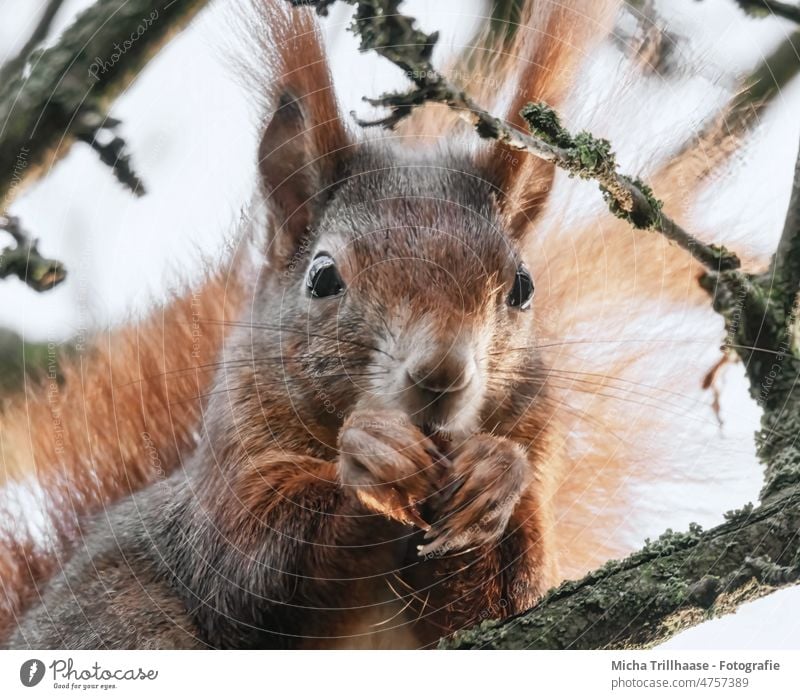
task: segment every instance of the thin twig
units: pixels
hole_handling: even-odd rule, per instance
[[[415,87],[407,92],[389,93],[368,101],[371,105],[389,108],[389,114],[380,120],[360,121],[361,125],[392,128],[416,107],[429,101],[444,104],[456,110],[461,118],[471,124],[481,137],[496,140],[515,150],[525,151],[552,163],[576,176],[597,181],[612,213],[627,220],[636,228],[656,230],[684,249],[711,271],[731,270],[741,266],[737,256],[724,248],[702,243],[662,211],[660,203],[644,183],[619,172],[609,143],[583,132],[573,136],[561,127],[555,112],[544,104],[529,104],[522,112],[533,133],[526,134],[493,115],[477,104],[463,91],[452,85],[433,66],[430,59],[439,33],[426,34],[415,27],[415,18],[397,12],[401,0],[343,0],[357,7],[352,30],[361,37],[361,49],[375,51],[405,71]],[[333,1],[292,0],[295,4],[314,5],[324,14]]]
[[[45,291],[53,288],[65,280],[66,274],[63,264],[56,260],[42,257],[38,250],[37,241],[29,237],[22,227],[17,217],[5,216],[0,216],[0,229],[5,230],[14,240],[17,245],[0,250],[0,279],[14,275],[36,291]]]
[[[796,22],[800,24],[800,6],[791,4],[777,0],[735,0],[736,4],[749,14],[756,17],[776,16]]]
[[[800,148],[798,154],[795,170],[792,191],[781,237],[773,260],[771,269],[775,283],[785,295],[784,302],[784,311],[789,315],[800,292]]]

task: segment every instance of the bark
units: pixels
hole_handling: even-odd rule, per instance
[[[207,0],[99,0],[79,15],[54,46],[46,49],[36,49],[18,63],[17,70],[0,83],[0,209],[4,210],[27,182],[49,167],[67,151],[76,138],[87,139],[104,121],[111,102],[135,77],[152,56],[206,4]]]
[[[442,641],[440,647],[454,649],[610,649],[650,647],[664,641],[678,631],[734,610],[743,602],[757,598],[797,581],[800,576],[800,492],[796,490],[770,504],[728,514],[728,522],[705,532],[696,527],[685,533],[667,533],[627,559],[609,563],[579,581],[566,583],[550,593],[532,610],[502,622],[487,622]]]

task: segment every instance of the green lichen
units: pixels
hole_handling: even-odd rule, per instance
[[[754,505],[751,503],[747,503],[746,505],[739,509],[730,510],[724,513],[724,519],[733,524],[741,524],[746,522],[751,516],[754,510]]]
[[[601,187],[604,198],[611,213],[617,217],[628,222],[637,229],[648,230],[657,228],[664,203],[656,198],[651,187],[638,178],[633,178],[623,175],[619,177],[629,187],[620,187],[618,183],[611,187]],[[640,192],[642,199],[638,201],[631,194],[634,188]]]
[[[527,103],[522,109],[520,115],[526,122],[531,132],[552,145],[562,148],[570,148],[574,144],[571,134],[562,127],[558,114],[545,102]]]
[[[569,149],[571,163],[569,168],[571,173],[583,179],[590,179],[606,177],[614,174],[616,170],[616,158],[609,141],[601,138],[596,138],[585,130],[575,135],[572,145]]]

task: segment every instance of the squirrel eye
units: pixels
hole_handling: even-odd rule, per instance
[[[344,284],[336,268],[333,258],[329,255],[325,253],[320,253],[314,259],[309,270],[306,284],[311,296],[319,298],[324,297],[334,296],[340,293],[344,290]]]
[[[520,265],[516,271],[512,289],[507,299],[508,305],[521,310],[527,310],[531,305],[534,293],[534,284],[531,275],[524,265]]]

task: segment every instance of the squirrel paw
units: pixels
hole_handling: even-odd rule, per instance
[[[354,488],[358,499],[369,509],[406,524],[413,524],[427,531],[430,527],[420,516],[416,505],[436,490],[435,483],[441,475],[440,465],[446,461],[433,443],[400,411],[363,411],[354,412],[345,422],[339,436],[339,468],[342,486]]]
[[[470,439],[457,454],[447,475],[447,484],[440,490],[435,509],[437,516],[424,538],[430,543],[417,547],[420,556],[438,557],[454,551],[462,551],[494,542],[500,539],[521,496],[529,482],[530,466],[523,449],[511,440],[482,433]]]

